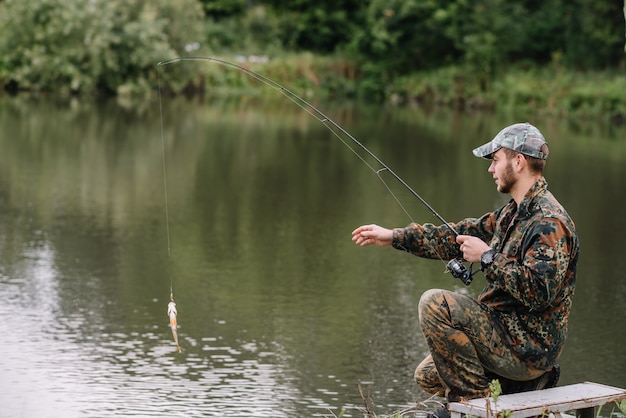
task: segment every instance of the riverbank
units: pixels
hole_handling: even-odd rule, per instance
[[[540,68],[511,68],[484,82],[458,68],[441,70],[430,74],[414,75],[396,81],[397,94],[409,100],[423,101],[468,109],[487,109],[507,111],[521,111],[527,113],[539,113],[556,116],[596,117],[607,118],[617,122],[626,120],[626,78],[622,72],[611,71],[593,72],[577,72],[552,66]]]
[[[454,66],[393,77],[380,72],[375,65],[360,65],[346,58],[303,53],[270,57],[262,55],[225,55],[216,57],[258,73],[308,100],[364,100],[370,102],[448,108],[465,111],[488,111],[557,117],[598,120],[619,124],[626,124],[626,76],[623,70],[577,71],[554,64],[538,67],[533,64],[510,66],[490,76],[481,75],[470,69]],[[208,95],[218,97],[231,96],[241,97],[273,95],[275,90],[258,88],[263,84],[245,72],[207,60],[187,60],[173,65],[155,66],[147,70],[147,79],[153,81],[137,85],[130,83],[116,92],[119,99],[136,103],[157,94],[158,87],[166,94]],[[63,96],[84,95],[102,95],[97,92],[72,93],[65,88],[58,91],[40,91],[36,92]],[[15,95],[30,89],[14,89],[9,85],[6,90]]]
[[[264,75],[306,98],[351,98],[372,99],[401,105],[415,103],[427,106],[443,106],[466,110],[510,111],[563,117],[602,118],[618,123],[626,123],[626,78],[623,71],[614,70],[578,72],[552,64],[540,68],[532,65],[511,67],[489,77],[479,75],[461,67],[449,67],[426,72],[418,72],[392,79],[344,59],[303,54],[279,58],[259,57],[222,57]],[[256,80],[240,72],[239,77],[231,68],[210,64],[203,65],[201,81],[193,87],[219,94],[236,94],[257,84]]]

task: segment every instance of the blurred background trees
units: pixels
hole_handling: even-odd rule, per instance
[[[264,55],[274,57],[306,52],[319,56],[339,57],[359,69],[359,77],[375,79],[374,88],[380,88],[397,77],[416,72],[458,66],[477,80],[482,90],[488,89],[494,75],[511,67],[536,67],[552,64],[578,71],[614,69],[624,69],[624,6],[616,1],[600,2],[593,0],[362,0],[30,0],[0,0],[0,82],[7,87],[77,92],[94,91],[112,93],[141,90],[154,82],[156,61],[182,55]],[[165,82],[184,85],[197,75],[184,73],[180,73]]]

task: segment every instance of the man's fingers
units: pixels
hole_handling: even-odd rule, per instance
[[[456,241],[458,244],[462,244],[470,238],[472,237],[468,235],[459,235],[456,237]]]

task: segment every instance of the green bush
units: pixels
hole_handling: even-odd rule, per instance
[[[0,82],[28,90],[59,91],[70,93],[102,91],[119,94],[133,94],[147,92],[156,84],[156,61],[183,54],[188,50],[203,45],[203,14],[200,4],[195,0],[118,0],[96,1],[72,0],[5,0],[0,3]],[[176,80],[179,84],[189,82],[194,74],[180,73],[165,82]]]
[[[280,20],[272,10],[264,6],[248,7],[245,12],[237,16],[227,19],[219,19],[207,18],[206,23],[206,36],[210,49],[220,54],[231,53],[247,55],[256,54],[280,54],[284,49],[279,36]]]

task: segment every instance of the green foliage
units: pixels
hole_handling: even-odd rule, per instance
[[[388,88],[386,97],[401,102],[417,102],[429,105],[442,105],[458,107],[466,109],[496,109],[506,112],[520,112],[535,114],[565,116],[569,115],[602,117],[617,120],[626,119],[626,79],[620,70],[589,71],[583,72],[565,69],[555,65],[541,67],[535,66],[511,67],[494,76],[489,91],[482,91],[474,75],[462,67],[446,67],[430,71],[415,72],[409,75],[395,78]]]
[[[429,1],[409,0],[371,0],[367,8],[363,27],[357,30],[349,47],[363,59],[380,63],[381,70],[397,74],[404,74],[417,70],[437,68],[449,65],[462,65],[479,77],[482,89],[486,90],[495,73],[513,63],[534,62],[539,64],[551,62],[555,56],[562,56],[563,62],[583,68],[600,68],[617,65],[624,60],[621,46],[623,39],[621,35],[623,25],[621,7],[615,2],[549,0],[541,2],[534,0],[511,2],[503,0],[433,0]]]
[[[242,16],[245,12],[248,4],[248,0],[199,0],[207,17],[214,19],[219,19],[224,18]]]
[[[512,55],[523,46],[524,26],[526,19],[526,11],[517,3],[504,0],[481,0],[472,2],[469,6],[463,1],[458,1],[459,5],[456,9],[454,14],[456,18],[450,25],[448,32],[458,48],[464,52],[464,62],[469,70],[479,78],[480,85],[483,90],[487,90],[489,82],[497,70],[508,64]],[[460,16],[469,16],[464,19]]]
[[[396,78],[387,91],[389,96],[393,97],[394,101],[423,103],[427,105],[442,105],[460,108],[494,108],[494,103],[492,91],[488,92],[483,91],[476,75],[459,66],[449,66],[427,71],[414,72],[408,75]]]
[[[274,13],[265,6],[255,6],[247,9],[242,15],[228,19],[210,19],[206,21],[206,37],[210,50],[221,52],[234,52],[239,54],[248,55],[252,54],[277,55],[281,54],[284,49],[279,35],[281,22]]]
[[[327,57],[321,57],[308,53],[269,59],[267,62],[244,62],[240,64],[277,82],[300,96],[307,98],[316,97],[350,98],[354,96],[356,90],[355,69],[350,63],[337,58]],[[206,94],[212,96],[228,96],[232,95],[259,96],[269,95],[276,98],[275,91],[244,72],[232,68],[207,61],[189,61],[166,66],[163,71],[165,73],[178,66],[194,68],[201,73],[205,82]],[[226,60],[233,61],[232,57],[225,57]]]
[[[490,382],[489,387],[492,399],[493,399],[494,403],[497,403],[499,397],[502,393],[501,385],[498,379],[495,379]]]
[[[362,24],[363,3],[357,0],[268,0],[263,3],[271,7],[273,12],[278,16],[280,24],[278,36],[285,47],[294,50],[302,50],[321,53],[332,53],[340,46],[347,44],[355,31]]]
[[[120,94],[148,91],[154,82],[156,61],[178,55],[184,52],[187,45],[202,41],[201,9],[195,0],[115,0],[86,2],[82,0],[7,0],[0,3],[0,54],[3,58],[0,79],[4,83],[13,82],[23,89],[38,90],[59,90],[69,92],[90,92],[95,90]],[[184,82],[190,75],[179,74],[177,79]]]
[[[567,30],[567,22],[563,17],[564,9],[563,11],[564,3],[557,1],[535,2],[527,1],[522,24],[519,28],[520,32],[519,37],[520,42],[516,49],[511,52],[511,56],[517,60],[527,60],[542,64],[551,62],[556,54],[562,55],[565,49],[565,38]]]
[[[565,35],[563,41],[565,45],[565,60],[571,66],[584,69],[614,67],[624,60],[622,45],[623,39],[617,34],[624,25],[622,6],[616,1],[599,2],[594,0],[578,0],[571,2],[563,1],[562,13],[567,23]]]
[[[502,391],[501,384],[498,379],[494,379],[489,383],[489,388],[494,404],[497,405],[498,399],[502,395]],[[496,416],[499,418],[506,418],[511,415],[511,411],[507,410],[497,413],[497,411],[491,411],[489,407],[487,409],[487,416]]]
[[[425,2],[418,0],[371,0],[367,9],[364,26],[357,31],[349,48],[368,61],[378,62],[383,69],[397,73],[406,73],[416,69],[436,67],[456,59],[460,54],[445,33],[446,17],[442,15],[441,10],[436,1]]]
[[[384,68],[394,74],[404,74],[417,70],[437,68],[452,64],[462,64],[485,80],[490,78],[498,67],[509,60],[512,53],[523,48],[524,36],[528,29],[524,27],[526,12],[520,4],[508,2],[504,0],[435,0],[426,2],[417,0],[372,0],[368,8],[366,24],[363,29],[355,34],[351,48],[371,60],[385,63]],[[486,89],[486,80],[482,86]]]

